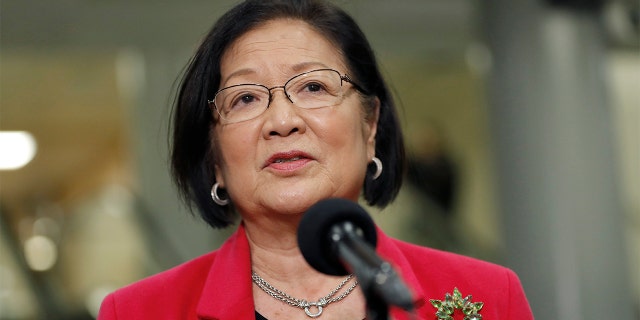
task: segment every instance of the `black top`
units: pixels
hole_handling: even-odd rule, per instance
[[[263,316],[256,311],[255,310],[256,320],[269,320]],[[367,320],[365,319],[367,318],[363,319],[363,320]]]

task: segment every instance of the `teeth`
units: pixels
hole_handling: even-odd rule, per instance
[[[273,162],[276,163],[282,163],[287,162],[300,160],[301,158],[302,157],[298,156],[296,157],[295,157],[287,159],[277,159]]]

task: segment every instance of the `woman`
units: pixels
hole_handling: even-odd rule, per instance
[[[395,108],[367,41],[355,22],[341,10],[324,1],[261,1],[244,1],[222,16],[201,44],[182,80],[174,116],[174,138],[172,163],[175,180],[187,202],[197,207],[203,219],[213,227],[226,227],[236,222],[236,212],[241,220],[237,231],[218,250],[112,293],[103,302],[99,319],[339,319],[362,319],[366,316],[364,296],[355,278],[324,275],[311,268],[301,255],[296,239],[298,223],[306,210],[320,200],[335,197],[357,201],[361,194],[370,205],[385,206],[397,195],[402,180],[404,148]],[[517,277],[507,269],[468,258],[411,245],[389,238],[379,231],[378,253],[393,263],[414,292],[416,313],[420,319],[447,319],[451,316],[462,319],[462,307],[466,306],[469,319],[531,319],[531,314]],[[393,319],[408,319],[409,315],[398,309],[391,309]],[[462,300],[468,294],[474,294],[473,299]]]

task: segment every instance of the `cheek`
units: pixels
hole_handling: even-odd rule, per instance
[[[217,130],[219,159],[220,161],[219,165],[222,169],[222,174],[226,177],[235,175],[243,172],[245,170],[237,170],[237,168],[246,168],[255,153],[255,140],[251,134],[248,134],[246,130],[235,130],[235,128],[225,128]]]
[[[321,139],[325,144],[327,148],[337,156],[350,161],[360,161],[367,157],[369,152],[368,135],[370,131],[365,121],[362,121],[359,114],[350,114],[333,118],[335,121],[327,121],[322,128]]]

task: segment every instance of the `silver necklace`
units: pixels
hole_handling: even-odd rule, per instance
[[[294,298],[274,287],[256,273],[252,271],[252,281],[261,289],[272,297],[288,304],[305,310],[306,315],[312,318],[317,318],[322,314],[323,308],[331,303],[339,301],[343,299],[352,292],[359,282],[356,280],[341,294],[335,297],[333,297],[341,288],[353,278],[353,275],[350,275],[343,280],[338,286],[327,295],[314,302],[308,302],[307,300]],[[309,308],[313,308],[317,309],[314,314]]]

